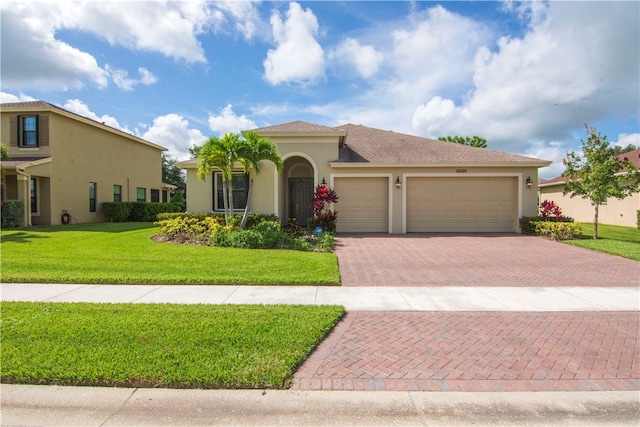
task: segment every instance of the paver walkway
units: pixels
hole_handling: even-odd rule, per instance
[[[529,287],[552,286],[592,286],[596,287],[623,286],[638,286],[640,282],[640,262],[555,242],[538,237],[515,234],[487,234],[468,235],[416,233],[403,235],[373,234],[362,235],[348,234],[338,236],[336,251],[343,286],[525,286]]]
[[[318,390],[528,391],[640,390],[639,312],[556,312],[552,313],[510,312],[348,312],[343,320],[295,374],[292,388]]]

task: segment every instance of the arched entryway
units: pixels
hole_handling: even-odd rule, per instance
[[[285,222],[294,221],[299,225],[307,228],[308,220],[313,217],[312,200],[313,194],[317,179],[317,170],[310,159],[296,155],[285,159],[283,172],[284,182],[284,208],[283,210]]]

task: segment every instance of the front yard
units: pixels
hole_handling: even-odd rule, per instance
[[[287,388],[294,372],[344,314],[344,308],[333,306],[267,306],[221,305],[130,304],[44,303],[3,302],[0,329],[2,340],[2,383],[143,387],[201,388]]]
[[[576,239],[564,241],[565,243],[601,252],[620,256],[638,261],[640,261],[640,229],[633,228],[599,224],[598,229],[598,240],[593,239],[593,223],[581,223],[583,230],[582,234],[576,236]]]
[[[2,253],[0,278],[1,282],[55,283],[156,284],[261,285],[340,285],[337,258],[334,253],[305,252],[289,250],[263,250],[194,246],[152,242],[151,237],[160,231],[150,223],[101,223],[28,228],[2,231],[0,248]]]

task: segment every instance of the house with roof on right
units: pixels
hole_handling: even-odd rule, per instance
[[[593,222],[594,214],[594,209],[590,202],[577,196],[572,198],[568,195],[563,195],[566,180],[562,177],[558,177],[548,180],[541,180],[538,185],[540,201],[548,200],[556,203],[562,210],[563,215],[573,218],[578,222],[585,222],[589,223]],[[605,205],[599,207],[598,223],[604,224],[631,227],[638,227],[638,212],[640,209],[640,193],[636,193],[624,199],[610,198]],[[640,148],[629,152],[621,154],[618,158],[630,160],[636,168],[640,168]]]
[[[282,172],[276,173],[274,166],[266,161],[261,173],[254,181],[250,209],[252,213],[275,214],[285,223],[294,220],[304,227],[313,213],[311,202],[315,186],[326,184],[336,191],[339,200],[332,208],[338,213],[337,231],[352,233],[471,232],[483,233],[504,232],[519,232],[519,217],[536,215],[538,211],[537,191],[538,169],[550,165],[549,161],[410,135],[353,124],[332,127],[298,121],[251,130],[270,139],[277,145],[284,164]],[[215,170],[204,182],[197,177],[198,159],[191,159],[178,164],[187,174],[187,210],[191,212],[220,212],[222,208],[222,189],[220,172]],[[244,209],[247,178],[239,166],[234,176],[234,208]]]

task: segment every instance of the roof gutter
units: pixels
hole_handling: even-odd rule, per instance
[[[405,168],[422,168],[427,167],[431,168],[452,167],[458,168],[463,167],[467,168],[472,167],[507,167],[511,168],[518,167],[532,167],[539,168],[548,166],[553,162],[549,161],[544,161],[533,163],[425,163],[413,164],[391,163],[373,163],[355,162],[351,163],[347,162],[337,162],[329,162],[330,166],[336,168],[389,168],[391,167],[396,168],[400,167]]]

